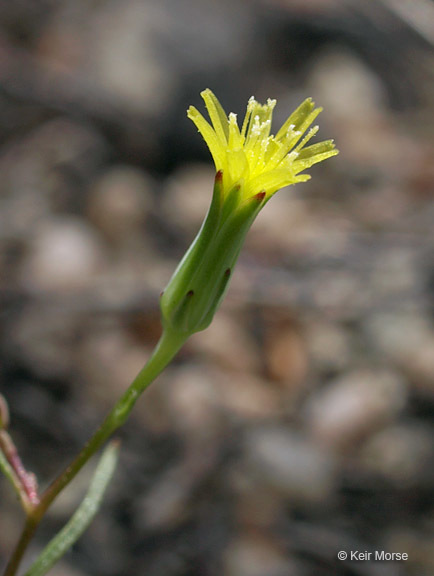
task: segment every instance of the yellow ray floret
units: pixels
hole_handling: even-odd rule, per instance
[[[321,111],[309,97],[290,116],[274,137],[270,135],[273,110],[277,101],[269,99],[266,104],[261,105],[252,96],[248,102],[246,114],[240,131],[236,115],[232,113],[228,116],[211,90],[206,89],[201,94],[206,106],[211,123],[210,124],[193,105],[188,110],[187,115],[194,123],[205,140],[213,157],[216,169],[223,172],[223,188],[227,195],[234,186],[239,186],[243,197],[248,198],[264,190],[268,198],[282,187],[308,180],[310,175],[300,173],[315,164],[337,154],[333,141],[329,140],[305,147],[307,143],[318,132],[318,127],[309,128]]]

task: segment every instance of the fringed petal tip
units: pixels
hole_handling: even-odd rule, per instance
[[[187,112],[188,117],[193,121],[209,147],[217,170],[223,170],[223,187],[228,193],[238,181],[244,180],[244,197],[250,197],[265,189],[268,196],[284,186],[308,180],[307,175],[297,175],[302,171],[317,163],[338,154],[333,141],[328,140],[308,146],[305,145],[318,133],[318,126],[310,127],[323,109],[316,106],[312,98],[306,98],[295,111],[291,114],[275,136],[270,135],[273,111],[277,100],[268,99],[266,104],[261,104],[251,97],[248,102],[245,116],[240,130],[236,114],[231,113],[227,116],[221,104],[209,88],[201,93],[211,122],[206,120],[194,106],[190,106]]]

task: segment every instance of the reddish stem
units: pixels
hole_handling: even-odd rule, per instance
[[[27,471],[24,466],[13,441],[9,434],[5,430],[0,430],[0,449],[4,454],[16,477],[19,483],[20,490],[25,496],[24,500],[27,500],[31,506],[35,506],[39,504],[39,499],[37,481],[35,475]]]

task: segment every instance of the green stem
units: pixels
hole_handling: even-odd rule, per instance
[[[114,432],[124,424],[139,397],[171,361],[188,337],[170,333],[165,329],[151,357],[132,383],[116,404],[100,426],[73,461],[52,483],[41,496],[38,504],[29,511],[26,523],[19,541],[3,576],[15,576],[17,570],[25,551],[37,528],[48,508],[59,494],[72,480],[86,463]]]

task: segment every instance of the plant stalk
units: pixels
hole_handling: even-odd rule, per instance
[[[101,447],[114,432],[124,424],[139,397],[172,360],[187,338],[187,336],[170,333],[165,329],[152,355],[144,367],[118,401],[97,430],[70,465],[52,482],[40,497],[39,503],[27,511],[27,518],[21,536],[3,575],[6,576],[15,576],[25,552],[37,528],[49,507],[60,493],[73,479],[87,462]]]

